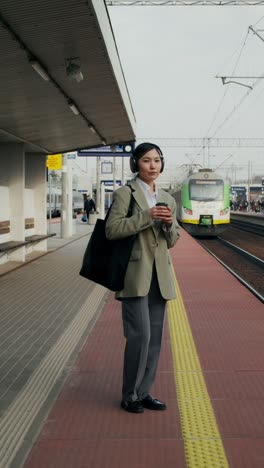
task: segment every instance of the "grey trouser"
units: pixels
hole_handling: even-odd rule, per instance
[[[124,359],[123,379],[122,398],[125,401],[131,401],[140,400],[146,397],[149,393],[155,378],[160,351],[162,337],[166,300],[162,298],[158,283],[155,266],[154,265],[152,280],[149,293],[146,297],[126,298],[122,300],[122,310],[124,333],[126,339],[126,343]]]

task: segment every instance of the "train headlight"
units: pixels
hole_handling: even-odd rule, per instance
[[[192,215],[193,214],[192,210],[189,209],[185,207],[183,207],[184,212],[189,215]]]
[[[225,215],[229,213],[229,208],[226,208],[220,211],[220,215]]]

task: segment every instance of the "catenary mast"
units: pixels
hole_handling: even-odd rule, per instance
[[[255,6],[264,5],[264,0],[106,0],[106,5],[109,6],[237,6],[241,5],[250,6]]]

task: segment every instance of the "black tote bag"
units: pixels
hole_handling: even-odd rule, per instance
[[[97,219],[94,229],[90,238],[84,255],[83,262],[80,272],[80,275],[113,291],[118,291],[124,289],[124,280],[128,263],[137,234],[118,240],[107,240],[105,233],[105,225],[111,209],[110,207],[107,214],[106,219]],[[132,195],[131,197],[127,217],[132,216]]]

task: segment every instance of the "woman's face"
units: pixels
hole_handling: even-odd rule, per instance
[[[157,150],[155,149],[151,149],[151,150],[145,153],[138,161],[139,176],[141,180],[148,184],[151,184],[156,180],[160,173],[161,169],[161,159],[159,154]]]

